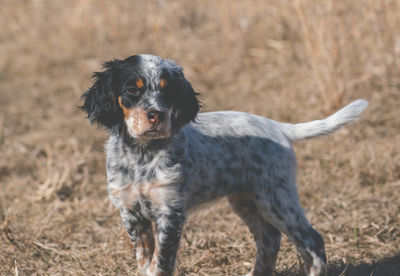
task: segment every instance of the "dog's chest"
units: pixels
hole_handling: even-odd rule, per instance
[[[109,185],[109,195],[114,205],[120,209],[135,211],[136,215],[140,215],[149,219],[153,216],[155,207],[156,207],[157,200],[152,193],[150,187],[136,185],[133,183],[122,186],[113,186]]]
[[[169,191],[170,186],[180,182],[181,174],[181,167],[179,163],[173,162],[166,155],[159,155],[151,157],[139,158],[136,156],[125,155],[118,158],[113,156],[107,160],[107,174],[109,195],[114,205],[119,208],[130,210],[140,210],[145,217],[149,218],[163,205],[170,200],[171,195]]]

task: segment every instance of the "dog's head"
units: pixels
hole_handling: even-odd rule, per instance
[[[175,133],[185,124],[194,120],[199,110],[200,106],[196,93],[185,77],[180,66],[170,60],[164,60],[156,56],[148,55],[135,55],[122,60],[115,60],[104,63],[104,72],[94,72],[95,83],[83,94],[84,104],[80,107],[87,113],[91,123],[96,122],[112,131],[125,126],[129,135],[133,138],[145,141],[147,140],[167,138]]]

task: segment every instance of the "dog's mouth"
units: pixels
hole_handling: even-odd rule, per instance
[[[163,135],[163,132],[159,130],[155,129],[152,129],[145,131],[138,136],[149,136],[151,137],[156,136]]]
[[[142,135],[153,135],[159,133],[160,131],[156,129],[153,129],[145,131]]]
[[[139,138],[151,139],[155,139],[166,138],[170,136],[170,134],[169,132],[162,129],[151,129],[144,131],[145,132],[139,134],[138,137]]]

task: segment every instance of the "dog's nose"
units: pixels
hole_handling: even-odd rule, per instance
[[[151,110],[147,112],[147,117],[150,123],[155,124],[159,123],[163,119],[164,115],[163,112],[156,110]]]

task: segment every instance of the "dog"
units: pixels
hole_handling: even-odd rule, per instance
[[[92,122],[104,127],[110,134],[106,147],[106,162],[108,189],[111,201],[118,208],[130,239],[134,244],[139,273],[143,275],[172,275],[183,226],[190,210],[203,203],[226,196],[232,208],[248,227],[255,239],[257,250],[255,263],[248,275],[273,275],[282,232],[292,241],[302,257],[307,275],[326,275],[326,258],[323,238],[308,222],[300,205],[296,185],[296,160],[291,142],[329,134],[356,120],[368,105],[366,100],[360,99],[351,103],[326,119],[297,124],[277,122],[263,117],[241,112],[229,111],[198,113],[201,106],[198,96],[183,73],[183,69],[173,61],[150,55],[135,55],[122,60],[115,60],[104,63],[104,71],[94,73],[94,83],[82,96],[84,102],[81,108]]]

